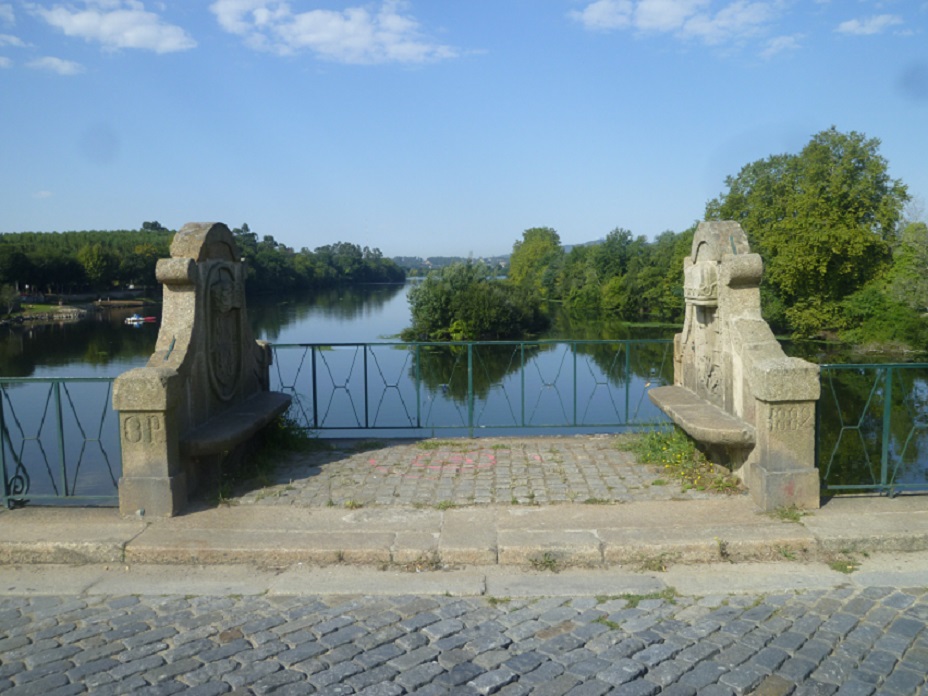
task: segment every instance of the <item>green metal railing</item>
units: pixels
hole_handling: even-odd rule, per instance
[[[472,435],[483,430],[542,428],[558,432],[649,427],[668,423],[666,417],[647,400],[647,388],[672,381],[672,341],[549,341],[405,343],[274,344],[273,388],[289,392],[294,398],[291,414],[305,428],[318,431],[443,431],[466,430]]]
[[[299,344],[275,345],[271,388],[289,392],[295,397],[290,415],[307,429],[333,434],[361,435],[364,430],[382,435],[513,434],[535,428],[557,433],[610,432],[666,426],[668,419],[646,398],[649,388],[672,382],[672,343],[668,341],[525,341],[517,342],[421,344],[411,343]],[[0,378],[0,461],[2,504],[12,507],[24,503],[117,505],[121,464],[118,417],[111,405],[112,378]],[[817,408],[816,445],[823,490],[830,493],[874,491],[891,495],[909,490],[928,490],[928,364],[827,364],[821,366],[822,395]]]
[[[0,379],[0,471],[2,475],[2,503],[8,507],[32,503],[55,502],[59,504],[118,505],[117,483],[121,472],[121,456],[118,432],[118,420],[111,406],[112,378],[4,378]]]
[[[928,364],[826,364],[821,366],[821,396],[817,411],[817,459],[824,490],[834,492],[874,491],[890,495],[913,490],[928,490]]]

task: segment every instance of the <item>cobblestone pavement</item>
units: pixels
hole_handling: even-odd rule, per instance
[[[871,587],[756,596],[681,597],[669,590],[656,596],[512,599],[484,597],[156,597],[150,596],[0,597],[0,691],[11,696],[22,694],[249,694],[534,694],[766,694],[923,694],[928,670],[927,591]]]
[[[292,456],[279,464],[267,486],[239,493],[238,504],[310,506],[377,505],[422,505],[538,504],[568,502],[628,502],[638,500],[682,500],[712,497],[711,493],[691,489],[684,492],[679,484],[664,478],[656,466],[639,464],[631,453],[617,449],[615,436],[591,436],[570,437],[498,438],[377,442],[373,441],[335,441],[332,450]]]

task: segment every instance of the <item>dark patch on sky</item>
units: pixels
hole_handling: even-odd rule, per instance
[[[913,62],[903,70],[899,80],[899,87],[904,96],[913,101],[923,103],[928,101],[928,63],[924,62]]]
[[[82,134],[80,140],[80,151],[90,162],[102,166],[111,164],[117,159],[120,149],[120,140],[114,128],[110,124],[100,123],[88,127]]]

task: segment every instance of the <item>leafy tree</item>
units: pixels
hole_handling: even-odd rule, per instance
[[[815,135],[798,155],[780,154],[746,165],[737,176],[726,178],[727,191],[707,204],[706,219],[735,220],[742,224],[754,249],[764,257],[767,289],[784,308],[783,316],[796,333],[807,336],[841,324],[841,301],[881,274],[890,262],[890,251],[908,194],[904,184],[889,177],[887,161],[879,154],[879,141],[855,132],[844,134],[832,128]]]
[[[559,262],[563,259],[564,253],[558,233],[552,227],[529,228],[524,231],[522,240],[514,243],[510,261],[509,281],[525,290],[536,292],[543,298],[554,294],[554,286]]]
[[[541,312],[538,299],[522,289],[494,278],[492,270],[483,263],[469,261],[431,272],[426,279],[410,290],[409,297],[413,325],[402,332],[403,340],[433,341],[456,340],[491,340],[521,337],[544,329],[547,320]]]
[[[11,314],[16,307],[20,295],[12,285],[5,284],[0,287],[0,306],[4,311],[5,314]]]
[[[893,250],[893,266],[888,279],[889,294],[895,300],[904,304],[917,312],[928,312],[928,226],[923,222],[911,222],[903,229]]]
[[[97,242],[96,244],[83,246],[77,253],[77,259],[83,267],[88,280],[94,287],[102,288],[110,284],[118,266],[118,261],[114,254],[107,248]]]

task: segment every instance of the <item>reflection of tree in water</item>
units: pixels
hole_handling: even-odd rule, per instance
[[[115,313],[75,322],[66,322],[51,324],[29,324],[5,328],[0,336],[0,375],[14,377],[32,376],[37,366],[62,366],[80,364],[104,366],[113,362],[138,361],[141,366],[153,351],[157,336],[157,324],[149,324],[136,327],[127,326],[123,323],[124,315]]]
[[[849,369],[827,369],[823,371],[817,435],[819,447],[818,463],[823,482],[829,486],[880,484],[882,444],[886,388],[885,378],[873,366]],[[928,484],[928,367],[897,367],[893,369],[890,415],[888,483]]]
[[[455,401],[464,404],[468,401],[468,348],[464,345],[445,345],[430,344],[418,346],[418,365],[414,362],[410,370],[410,377],[415,381],[417,372],[422,384],[433,392],[442,392]],[[473,392],[476,399],[481,400],[486,399],[491,389],[509,375],[520,371],[523,359],[526,365],[544,350],[550,350],[556,344],[526,344],[524,349],[518,344],[480,344],[472,347],[473,383]]]
[[[344,321],[357,320],[369,315],[375,315],[399,293],[405,290],[406,284],[362,284],[341,286],[288,297],[283,300],[273,296],[248,297],[249,319],[255,336],[264,335],[271,343],[278,338],[283,328],[302,322],[313,314]]]

